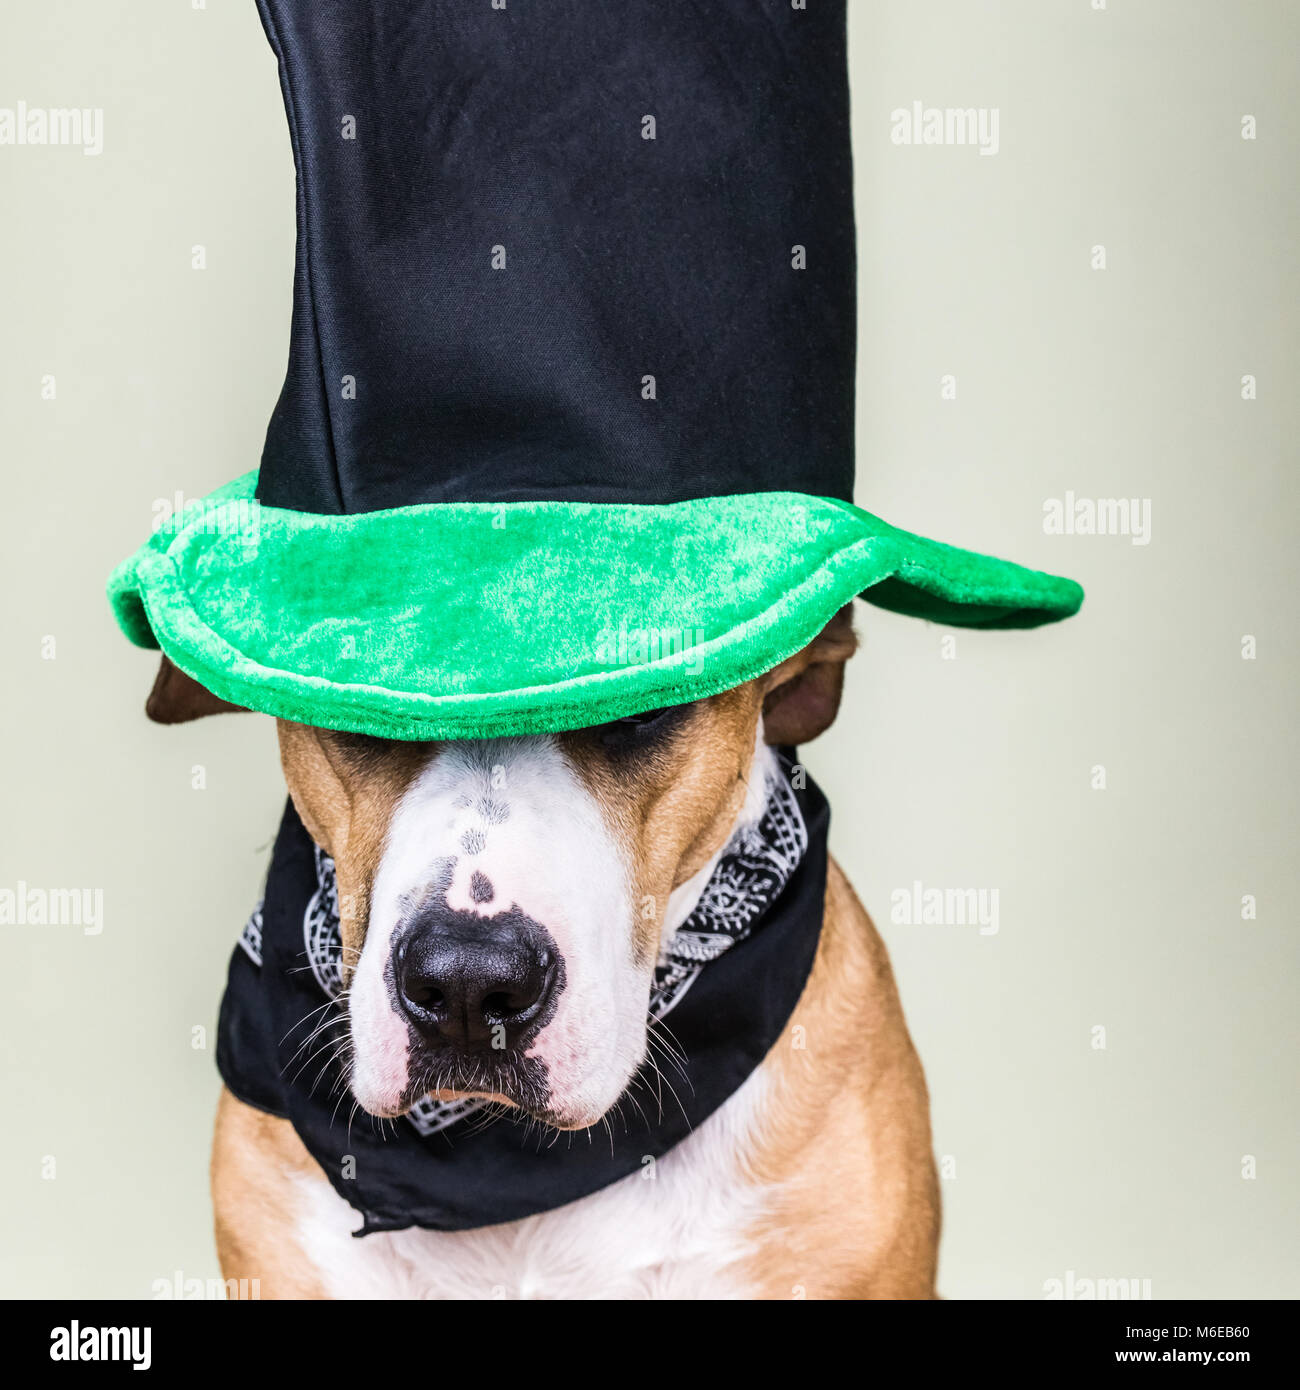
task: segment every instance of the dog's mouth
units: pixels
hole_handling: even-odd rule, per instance
[[[517,1119],[527,1119],[559,1131],[581,1131],[599,1123],[602,1116],[580,1106],[570,1108],[558,1103],[548,1084],[545,1064],[534,1058],[506,1055],[490,1058],[460,1058],[440,1064],[435,1058],[421,1059],[414,1076],[394,1104],[367,1103],[364,1108],[377,1119],[398,1119],[419,1103],[430,1100],[440,1103],[479,1102],[497,1109],[498,1118],[512,1112]]]
[[[412,1075],[397,1104],[381,1118],[393,1118],[407,1113],[414,1105],[426,1099],[446,1103],[475,1100],[519,1110],[534,1118],[551,1122],[550,1098],[544,1063],[525,1056],[503,1052],[499,1055],[439,1058],[435,1056],[412,1059]]]

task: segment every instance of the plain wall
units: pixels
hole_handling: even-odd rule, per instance
[[[1297,1295],[1296,897],[1297,483],[1297,8],[1283,0],[1109,0],[850,0],[860,264],[859,502],[899,526],[1078,578],[1089,594],[1081,617],[1039,632],[959,633],[859,606],[862,638],[837,726],[806,754],[834,809],[832,845],[886,938],[930,1085],[945,1204],[940,1286],[949,1297],[1041,1298],[1051,1279],[1146,1278],[1155,1297]],[[3,783],[0,884],[102,888],[104,928],[0,926],[5,1141],[0,1147],[0,1294],[149,1296],[154,1279],[215,1277],[205,1168],[217,1081],[211,1044],[228,955],[259,888],[283,796],[270,720],[243,716],[160,730],[141,713],[156,661],[119,637],[102,594],[107,572],[148,534],[160,499],[195,498],[255,464],[286,361],[294,230],[292,163],[274,63],[251,0],[67,0],[8,9],[0,53],[0,105],[95,106],[105,111],[104,153],[0,146],[0,343]],[[999,111],[999,149],[894,144],[892,111],[915,103]],[[914,886],[997,890],[998,930],[894,922],[894,893]],[[1044,506],[1069,494],[1149,504],[1150,538],[1045,534]]]

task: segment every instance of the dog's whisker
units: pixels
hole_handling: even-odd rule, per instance
[[[330,1047],[334,1047],[334,1052],[327,1057],[316,1074],[316,1078],[307,1092],[307,1097],[313,1097],[322,1080],[339,1054],[339,1044],[331,1044],[331,1042],[325,1042],[324,1046],[316,1049],[299,1070],[299,1075],[317,1058]]]
[[[291,1026],[280,1040],[279,1045],[283,1046],[294,1032],[310,1019],[321,1012],[331,1007],[334,1002],[331,998],[311,1010]]]
[[[300,1054],[328,1031],[345,1021],[341,1018],[330,1018],[318,1025],[299,1046],[285,1064],[285,1069],[293,1064]]]
[[[338,1045],[331,1055],[327,1057],[309,1091],[309,1098],[314,1094],[321,1081],[341,1053],[341,1045]]]
[[[330,1033],[330,1027],[318,1027],[311,1035],[300,1047],[296,1048],[292,1055],[281,1069],[281,1077],[296,1062],[306,1049],[325,1036],[325,1034]],[[311,1052],[307,1057],[307,1061],[302,1064],[305,1066],[317,1052]],[[325,1045],[329,1045],[335,1038],[327,1038]],[[334,1020],[334,1027],[335,1025],[342,1020]],[[300,1068],[298,1073],[295,1073],[295,1078],[300,1073]]]
[[[657,1049],[672,1066],[676,1069],[682,1080],[690,1089],[693,1094],[694,1086],[687,1068],[687,1063],[685,1055],[679,1048],[675,1049],[669,1045],[664,1040],[650,1031],[647,1035],[648,1046],[652,1050]]]
[[[314,1059],[318,1057],[328,1049],[346,1045],[346,1039],[326,1038],[324,1042],[307,1056],[290,1080],[290,1085],[294,1084]],[[289,1063],[286,1063],[285,1070],[293,1063],[291,1058]]]
[[[656,1076],[661,1084],[666,1087],[680,1110],[684,1119],[689,1123],[689,1113],[676,1089],[651,1058]],[[662,1095],[660,1095],[660,1123],[663,1119],[662,1104]],[[689,1086],[689,1077],[687,1081]]]
[[[671,1028],[662,1018],[650,1016],[647,1026],[647,1037],[659,1043],[671,1056],[677,1059],[684,1068],[687,1061],[687,1055],[685,1049],[676,1037]]]

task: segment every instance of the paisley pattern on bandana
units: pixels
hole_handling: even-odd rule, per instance
[[[650,1018],[660,1020],[679,1004],[706,966],[745,939],[767,908],[774,902],[801,861],[808,846],[808,830],[788,778],[793,767],[782,756],[779,771],[767,780],[767,802],[758,822],[737,832],[724,850],[696,905],[663,951],[656,968],[649,1001]],[[317,847],[315,851],[317,887],[303,915],[303,937],[306,958],[321,993],[337,1001],[342,993],[342,946],[334,861]],[[483,1109],[489,1103],[475,1098],[441,1102],[427,1097],[413,1105],[405,1118],[421,1136],[438,1133]],[[262,906],[260,902],[242,931],[239,945],[258,968],[262,963]]]

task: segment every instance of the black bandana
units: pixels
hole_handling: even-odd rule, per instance
[[[662,1080],[647,1063],[605,1125],[565,1134],[491,1112],[486,1101],[421,1101],[401,1120],[382,1123],[355,1109],[332,1057],[343,1037],[344,1015],[334,1002],[341,991],[341,947],[333,863],[309,837],[289,802],[275,843],[264,900],[246,926],[232,960],[219,1025],[217,1060],[222,1077],[235,1096],[259,1109],[287,1118],[337,1190],[365,1218],[358,1234],[416,1226],[454,1231],[518,1219],[579,1199],[641,1169],[648,1158],[660,1158],[729,1098],[758,1066],[783,1030],[804,988],[816,951],[823,914],[829,811],[814,784],[792,789],[790,759],[782,756],[758,825],[735,835],[655,972],[649,1007],[652,1020],[672,1013],[671,1038],[683,1056],[681,1068],[661,1062]]]

